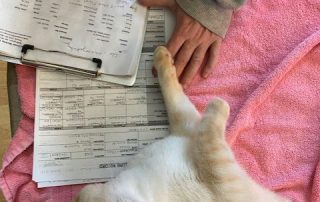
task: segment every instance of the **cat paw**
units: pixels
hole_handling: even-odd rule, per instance
[[[77,197],[72,200],[72,202],[106,202],[106,200],[104,197],[104,184],[92,184],[86,186],[82,189]]]
[[[217,113],[218,113],[222,115],[226,118],[228,118],[229,114],[230,108],[229,104],[224,100],[220,98],[214,98],[208,105],[207,110],[208,112]]]
[[[168,68],[173,67],[173,60],[171,55],[167,48],[163,46],[158,46],[160,47],[157,47],[154,53],[154,66],[157,72],[158,72],[163,68]]]

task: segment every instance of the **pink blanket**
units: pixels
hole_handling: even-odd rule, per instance
[[[320,153],[320,0],[314,0],[272,0],[268,1],[256,0],[248,0],[247,4],[235,13],[230,29],[222,47],[219,65],[208,80],[196,79],[191,87],[187,92],[191,99],[201,111],[213,96],[219,96],[227,100],[231,106],[231,115],[228,123],[227,138],[240,163],[256,181],[288,198],[294,201],[320,201],[320,165],[319,161]],[[17,70],[19,85],[19,90],[24,117],[4,158],[3,168],[0,174],[0,185],[8,201],[70,201],[82,186],[68,186],[52,188],[37,189],[35,184],[31,179],[32,168],[35,71],[31,68],[19,66]]]

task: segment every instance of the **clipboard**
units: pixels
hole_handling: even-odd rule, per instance
[[[140,55],[143,44],[144,34],[147,21],[147,8],[140,5],[132,1],[115,2],[115,7],[105,8],[104,5],[97,5],[96,11],[98,16],[103,15],[109,15],[106,19],[98,17],[90,19],[90,25],[85,19],[87,18],[83,9],[74,9],[69,0],[59,2],[60,7],[56,9],[64,11],[61,13],[73,12],[77,18],[70,16],[57,14],[57,16],[47,15],[47,6],[41,6],[41,13],[36,13],[37,18],[33,17],[34,13],[31,11],[22,12],[15,7],[15,0],[4,4],[5,8],[3,16],[7,17],[1,19],[0,31],[3,36],[0,41],[0,59],[18,64],[23,64],[52,70],[94,79],[104,82],[113,83],[129,86],[133,85],[136,79]],[[45,59],[51,57],[51,54],[60,55],[49,61],[40,59],[35,56],[34,52],[51,53]],[[9,16],[16,16],[16,23],[12,23]],[[81,5],[93,4],[91,2],[81,2]],[[86,62],[83,63],[70,61],[81,60]],[[41,5],[49,5],[49,3],[44,1]],[[113,18],[122,19],[120,20],[114,20]],[[67,63],[61,63],[62,60]]]
[[[59,51],[51,50],[46,50],[38,48],[33,45],[29,44],[24,44],[22,47],[21,52],[21,56],[20,60],[22,64],[36,66],[48,69],[66,73],[91,78],[97,78],[101,73],[99,72],[101,68],[102,62],[102,60],[98,58],[89,58],[75,55]],[[38,51],[46,53],[54,53],[59,55],[62,57],[70,57],[74,59],[86,60],[96,67],[94,71],[92,68],[87,68],[83,67],[79,68],[69,65],[64,65],[55,63],[48,61],[43,60],[41,61],[35,58],[29,57],[28,58],[28,54],[32,51]]]

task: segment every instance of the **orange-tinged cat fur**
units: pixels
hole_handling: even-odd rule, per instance
[[[86,186],[75,200],[82,202],[204,202],[215,201],[228,202],[234,201],[238,202],[279,201],[288,201],[254,182],[237,163],[231,150],[224,138],[226,123],[229,113],[228,103],[217,97],[211,101],[202,117],[184,93],[182,88],[177,79],[173,61],[166,47],[158,47],[155,52],[154,61],[169,118],[171,135],[145,148],[129,162],[128,167],[115,178],[107,183]]]

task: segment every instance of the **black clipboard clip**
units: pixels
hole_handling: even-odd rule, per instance
[[[98,58],[88,58],[80,56],[78,56],[63,52],[59,51],[51,50],[46,50],[38,48],[37,48],[33,45],[28,44],[24,44],[22,47],[21,52],[21,57],[20,59],[22,64],[37,66],[53,70],[82,76],[93,78],[97,77],[101,74],[100,72],[102,64],[102,60]],[[97,71],[86,70],[79,68],[73,67],[71,66],[61,65],[45,62],[27,59],[26,60],[25,56],[29,50],[37,50],[46,52],[59,53],[67,55],[76,58],[88,60],[96,64]]]

